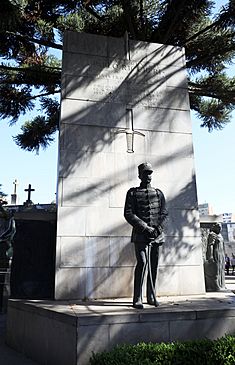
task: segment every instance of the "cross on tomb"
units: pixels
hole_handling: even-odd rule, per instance
[[[31,184],[29,184],[28,187],[28,189],[24,189],[24,191],[28,192],[28,198],[26,202],[27,203],[32,203],[31,200],[31,192],[36,190],[31,188]]]

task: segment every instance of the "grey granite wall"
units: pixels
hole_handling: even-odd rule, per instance
[[[131,228],[123,218],[123,209],[126,192],[130,187],[139,185],[137,165],[148,160],[154,167],[153,186],[159,187],[165,193],[170,216],[166,242],[161,251],[157,291],[159,295],[182,295],[203,293],[205,289],[202,262],[201,238],[198,213],[191,126],[184,56],[184,49],[175,47],[135,41],[126,42],[124,38],[116,38],[71,32],[66,32],[64,42],[62,81],[58,193],[58,212],[56,276],[55,293],[56,299],[127,297],[132,296],[133,274],[135,262],[133,245],[130,241]],[[134,138],[134,153],[127,153],[126,135],[117,132],[128,126],[127,113],[132,110],[134,129],[144,133],[145,137],[137,134]]]

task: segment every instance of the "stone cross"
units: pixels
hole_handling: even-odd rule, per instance
[[[15,205],[17,202],[17,193],[16,193],[18,182],[16,178],[14,182],[13,181],[14,188],[14,192],[15,193],[11,194],[11,204]]]
[[[27,192],[28,192],[28,198],[26,202],[27,203],[31,203],[31,192],[36,190],[31,188],[31,184],[29,184],[28,187],[28,189],[23,190]]]
[[[17,179],[15,179],[14,183],[13,181],[14,189],[14,194],[16,194],[16,191],[18,183]]]

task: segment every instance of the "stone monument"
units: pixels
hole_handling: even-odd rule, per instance
[[[76,299],[99,298],[132,297],[133,277],[135,262],[133,246],[130,242],[131,228],[122,216],[126,192],[130,186],[138,186],[137,165],[148,160],[157,172],[153,178],[152,185],[157,186],[164,191],[169,213],[169,220],[165,243],[160,251],[158,295],[178,295],[199,294],[205,291],[199,220],[198,213],[190,112],[186,76],[184,50],[176,47],[130,40],[126,37],[118,38],[71,32],[66,32],[64,40],[62,78],[62,93],[60,131],[56,265],[55,292],[55,299]]]

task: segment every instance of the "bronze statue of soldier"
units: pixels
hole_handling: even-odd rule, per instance
[[[167,221],[168,213],[166,208],[165,197],[161,190],[152,187],[151,182],[153,170],[151,164],[147,162],[139,165],[138,168],[138,175],[141,181],[140,186],[129,189],[126,196],[124,212],[124,216],[128,223],[133,226],[131,240],[135,244],[136,264],[134,276],[134,284],[133,307],[139,309],[143,308],[142,290],[145,272],[148,265],[147,288],[147,303],[150,305],[158,306],[159,304],[156,299],[155,294],[155,286],[157,274],[159,251],[159,246],[163,244],[164,240],[164,233],[163,231]]]

